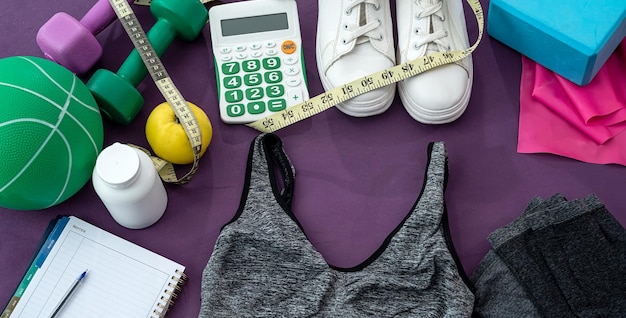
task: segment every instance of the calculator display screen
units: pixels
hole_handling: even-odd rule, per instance
[[[255,33],[288,29],[288,22],[287,13],[275,13],[277,14],[264,15],[221,20],[222,34],[224,36],[231,36],[251,33]]]

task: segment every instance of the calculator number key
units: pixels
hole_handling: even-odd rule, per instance
[[[243,116],[245,113],[245,109],[243,104],[231,104],[226,106],[226,111],[229,117],[236,117]]]
[[[240,69],[240,64],[237,62],[229,62],[222,64],[222,73],[224,73],[226,75],[233,75],[239,73]]]
[[[267,70],[271,70],[278,69],[281,65],[280,58],[276,57],[271,57],[263,59],[262,64],[263,62],[263,68]]]
[[[282,81],[282,72],[278,71],[272,71],[264,74],[264,78],[266,83],[273,84],[278,83]]]
[[[243,94],[242,90],[230,90],[225,92],[225,98],[228,103],[234,103],[239,102],[243,100]]]
[[[242,63],[242,67],[245,72],[255,72],[259,70],[261,66],[261,62],[258,60],[247,60]]]
[[[256,86],[262,83],[262,78],[261,74],[257,73],[253,73],[249,74],[246,74],[244,77],[244,83],[248,86]]]
[[[241,78],[240,76],[229,76],[224,78],[224,87],[228,89],[232,89],[240,87],[242,83]]]
[[[263,88],[259,87],[253,87],[255,88],[250,88],[246,90],[246,98],[251,101],[258,100],[264,97],[263,90]]]
[[[281,85],[271,85],[273,86],[268,86],[266,90],[267,94],[267,96],[271,98],[278,97],[282,97],[284,94],[284,87]]]

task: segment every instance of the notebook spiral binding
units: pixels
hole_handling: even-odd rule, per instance
[[[177,298],[180,292],[182,292],[182,288],[185,284],[188,278],[186,274],[179,270],[176,270],[176,276],[171,276],[171,282],[168,283],[168,288],[163,291],[163,295],[161,296],[160,301],[157,305],[158,308],[154,309],[151,318],[163,318],[166,314],[170,307],[174,305]]]

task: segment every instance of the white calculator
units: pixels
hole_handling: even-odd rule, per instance
[[[292,0],[252,0],[216,5],[209,9],[209,23],[218,89],[220,116],[225,123],[250,123],[309,99],[308,93],[296,1]]]

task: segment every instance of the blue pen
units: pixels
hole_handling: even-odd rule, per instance
[[[57,306],[53,312],[50,317],[51,318],[57,317],[62,308],[76,290],[85,277],[87,273],[86,269],[74,282],[71,286],[66,292]]]

